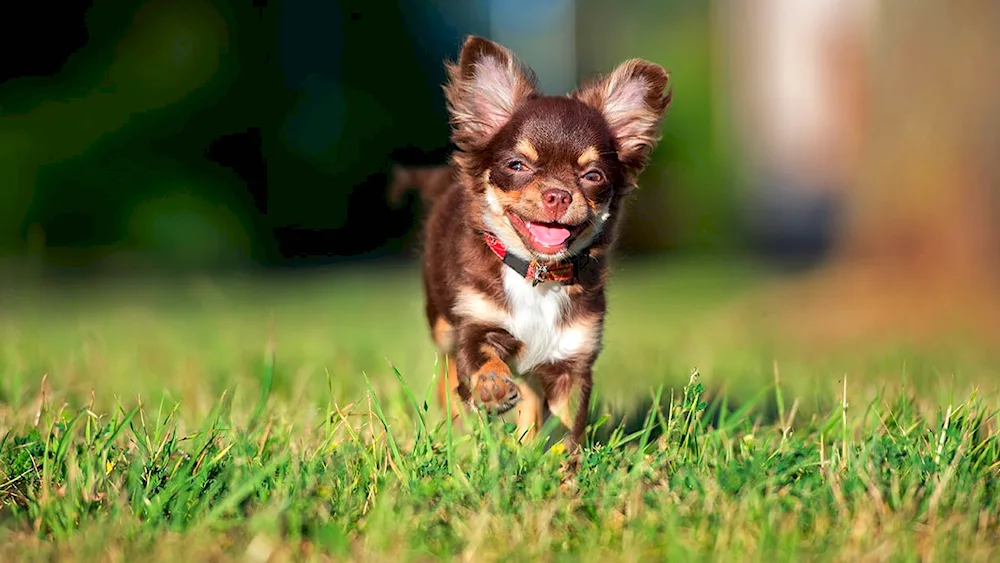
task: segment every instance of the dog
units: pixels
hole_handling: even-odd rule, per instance
[[[455,151],[448,166],[419,171],[396,170],[396,198],[403,185],[415,184],[431,207],[426,219],[423,246],[423,276],[427,318],[434,343],[446,360],[437,396],[442,406],[451,401],[453,417],[462,407],[495,415],[515,409],[521,439],[533,437],[553,413],[569,431],[566,449],[578,450],[588,419],[593,366],[601,350],[606,306],[607,256],[615,241],[624,198],[631,193],[660,137],[660,126],[673,97],[668,74],[660,65],[634,58],[563,97],[541,94],[534,72],[503,46],[482,37],[470,36],[463,43],[457,61],[446,63],[447,78],[444,89]]]

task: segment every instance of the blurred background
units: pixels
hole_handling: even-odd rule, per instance
[[[57,7],[40,1],[8,7],[0,23],[0,273],[3,287],[46,287],[81,279],[118,281],[141,275],[350,271],[361,262],[415,264],[423,210],[414,196],[392,206],[387,197],[394,167],[443,165],[451,149],[442,89],[444,60],[454,58],[466,34],[484,35],[507,45],[537,71],[544,91],[558,94],[630,57],[645,57],[671,70],[674,96],[659,146],[629,209],[620,254],[669,264],[688,259],[759,263],[797,274],[754,302],[752,319],[779,318],[795,336],[814,330],[820,340],[847,335],[859,338],[955,324],[980,337],[998,335],[997,281],[1000,277],[1000,76],[996,66],[1000,29],[1000,3],[987,0],[880,2],[865,0],[631,0],[365,0],[67,0]],[[739,275],[722,268],[695,275],[693,285]],[[650,275],[650,296],[673,275],[669,267]]]
[[[31,3],[4,20],[4,60],[0,104],[0,255],[11,268],[40,267],[39,273],[134,273],[142,269],[279,267],[339,263],[347,259],[410,256],[421,213],[414,199],[394,208],[385,200],[393,164],[428,165],[444,163],[450,150],[442,89],[444,60],[454,58],[466,34],[480,34],[505,43],[535,68],[545,92],[558,94],[632,56],[645,57],[671,69],[677,97],[666,123],[664,137],[631,214],[622,249],[629,253],[756,251],[812,259],[826,250],[837,215],[837,201],[854,179],[864,74],[862,58],[871,17],[868,2],[759,2],[748,4],[693,1],[598,2],[591,0],[334,1],[98,0],[66,2],[55,19],[45,3]]]
[[[631,213],[622,248],[627,253],[747,253],[808,263],[823,257],[863,206],[883,221],[917,224],[898,237],[968,239],[937,243],[996,251],[996,104],[992,96],[991,52],[997,12],[990,2],[918,2],[905,9],[866,0],[638,1],[625,4],[596,0],[342,1],[95,0],[63,3],[57,19],[45,3],[31,3],[4,19],[4,58],[0,95],[0,253],[8,267],[41,266],[43,271],[131,272],[150,267],[236,268],[326,264],[350,258],[409,256],[421,212],[413,200],[396,209],[385,201],[392,165],[443,164],[450,150],[442,90],[444,59],[454,58],[465,34],[480,34],[505,43],[535,68],[547,93],[560,93],[634,55],[669,67],[676,93],[661,143]]]

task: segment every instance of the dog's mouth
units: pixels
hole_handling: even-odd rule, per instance
[[[551,222],[547,223],[535,222],[527,220],[513,212],[507,210],[506,215],[512,225],[530,249],[540,254],[554,255],[567,248],[574,238],[582,229],[583,225],[569,225]]]

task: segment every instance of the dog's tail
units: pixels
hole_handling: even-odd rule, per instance
[[[449,165],[414,167],[395,165],[393,169],[392,178],[388,194],[389,202],[393,205],[398,205],[406,193],[412,190],[416,190],[425,204],[431,205],[455,183],[455,173],[453,168]]]

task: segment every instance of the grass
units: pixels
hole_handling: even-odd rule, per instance
[[[755,329],[752,322],[723,330],[708,322],[726,303],[765,278],[751,268],[705,264],[626,263],[615,274],[605,351],[598,365],[589,441],[573,473],[561,445],[517,444],[509,421],[468,418],[461,427],[450,426],[430,399],[436,359],[423,324],[419,279],[413,270],[369,268],[296,280],[202,279],[52,291],[38,288],[0,293],[0,561],[347,560],[666,560],[995,560],[997,556],[1000,446],[996,425],[998,360],[987,351],[951,344],[920,350],[903,342],[820,355],[803,353]]]

